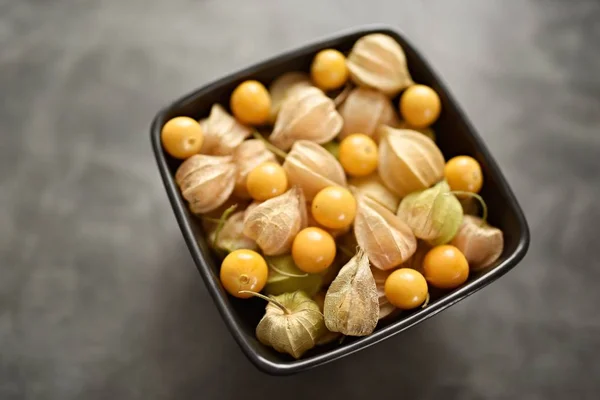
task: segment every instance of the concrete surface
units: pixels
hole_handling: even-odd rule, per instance
[[[596,399],[600,390],[600,317],[600,265],[597,251],[600,185],[600,5],[597,1],[521,0],[508,1],[453,0],[387,1],[257,0],[213,1],[89,0],[0,0],[0,399],[306,399],[566,399]],[[409,332],[341,361],[298,376],[280,379],[263,376],[245,359],[216,312],[180,236],[151,155],[147,129],[156,110],[170,100],[230,71],[341,28],[381,21],[402,29],[435,65],[488,143],[520,199],[531,225],[533,242],[525,262],[497,283]]]

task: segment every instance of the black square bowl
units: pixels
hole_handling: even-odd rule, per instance
[[[420,54],[402,35],[387,27],[368,26],[335,35],[267,60],[213,82],[176,101],[158,113],[151,126],[151,140],[158,167],[176,218],[193,259],[219,311],[234,337],[247,357],[262,371],[276,375],[286,375],[316,367],[348,355],[387,339],[433,316],[488,285],[517,265],[527,251],[530,240],[528,226],[522,211],[508,184],[489,151],[453,98],[444,84]],[[440,95],[443,110],[433,129],[437,132],[437,142],[446,159],[463,154],[470,155],[478,160],[484,173],[484,186],[481,193],[489,207],[489,222],[504,232],[505,246],[502,255],[492,268],[478,274],[472,274],[464,285],[435,299],[427,308],[401,314],[388,322],[381,323],[370,337],[348,338],[341,345],[337,343],[313,349],[298,361],[262,345],[255,337],[255,327],[264,313],[265,303],[259,299],[240,300],[230,297],[222,287],[218,277],[219,265],[204,239],[200,220],[190,213],[174,181],[174,174],[180,162],[169,157],[161,147],[160,135],[163,125],[174,116],[187,116],[197,119],[206,117],[215,102],[227,107],[230,94],[237,85],[246,79],[255,79],[267,84],[283,73],[294,70],[308,71],[313,56],[321,49],[334,48],[347,53],[356,41],[364,35],[377,32],[386,34],[396,39],[405,51],[410,72],[416,82],[429,85]]]

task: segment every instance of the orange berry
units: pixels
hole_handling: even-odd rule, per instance
[[[441,102],[437,93],[431,88],[427,86],[419,84],[415,84],[406,89],[401,95],[399,107],[401,115],[408,124],[416,128],[425,128],[434,123],[439,116],[441,109]]]
[[[457,156],[448,161],[445,166],[444,172],[446,180],[453,191],[465,191],[474,193],[478,193],[481,189],[483,184],[483,174],[479,163],[473,158],[469,156]]]
[[[251,250],[241,249],[232,252],[226,256],[222,263],[220,273],[220,279],[222,284],[228,293],[235,297],[242,298],[248,298],[253,295],[239,292],[245,290],[256,292],[260,292],[265,286],[268,276],[268,268],[266,262],[262,256],[256,252]]]
[[[413,269],[407,268],[400,268],[389,275],[385,282],[384,288],[386,297],[391,304],[400,309],[407,310],[415,308],[421,305],[426,300],[428,292],[427,282],[421,273]]]
[[[337,186],[329,186],[317,193],[312,202],[311,209],[312,214],[317,223],[329,229],[342,229],[348,227],[353,221],[356,215],[357,207],[356,201],[353,195],[345,188]]]
[[[340,52],[333,49],[327,49],[321,51],[315,56],[311,65],[311,77],[316,86],[325,91],[336,89],[345,84],[349,76],[349,72],[346,63],[346,57]]]
[[[365,134],[357,133],[348,136],[341,141],[339,152],[339,160],[346,173],[355,177],[363,177],[371,174],[377,169],[378,161],[378,147],[374,140]]]
[[[179,159],[186,159],[199,152],[203,143],[204,137],[202,129],[200,125],[195,119],[183,116],[170,119],[163,127],[161,133],[161,140],[164,150],[173,157]]]
[[[308,227],[299,232],[294,239],[292,247],[292,255],[294,262],[298,268],[307,273],[318,273],[323,271],[329,267],[334,261],[336,253],[336,244],[331,234],[320,228],[314,227]]]
[[[246,184],[248,192],[252,198],[259,201],[264,201],[282,194],[288,189],[288,182],[285,170],[278,164],[274,162],[266,162],[255,168],[248,174]]]
[[[426,255],[423,261],[423,265],[424,275],[428,283],[440,289],[453,289],[463,284],[468,279],[469,271],[469,267],[468,262],[462,252],[454,246],[450,245],[443,245],[432,248]]]
[[[230,103],[230,107],[233,114],[238,120],[244,124],[253,125],[261,125],[267,123],[270,115],[271,101],[270,94],[263,84],[254,80],[248,80],[236,87],[231,96]]]

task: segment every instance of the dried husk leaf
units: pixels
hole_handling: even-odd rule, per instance
[[[311,299],[307,294],[301,291],[290,293],[285,293],[281,295],[271,297],[285,308],[286,312],[273,303],[267,303],[266,312],[256,328],[256,336],[261,343],[274,349],[279,352],[288,354],[297,359],[301,357],[305,352],[315,347],[318,339],[324,336],[326,330],[323,317],[316,302]]]
[[[264,141],[257,139],[251,139],[243,142],[236,148],[233,154],[233,159],[237,167],[237,172],[234,190],[234,194],[239,197],[245,199],[249,199],[250,197],[246,185],[246,180],[249,173],[258,166],[266,162],[276,162],[276,156],[266,148]]]
[[[401,91],[414,83],[409,72],[407,65],[406,57],[403,50],[396,40],[389,36],[384,34],[375,33],[364,36],[356,41],[347,59],[347,64],[351,78],[356,85],[370,87],[379,90],[392,98]]]
[[[196,154],[184,160],[178,168],[175,174],[175,181],[178,186],[181,186],[185,178],[186,178],[194,172],[208,166],[223,164],[227,164],[232,162],[232,157],[228,156],[212,156],[200,154]]]
[[[270,123],[274,123],[281,107],[281,105],[286,98],[291,95],[299,88],[313,86],[309,75],[303,72],[293,71],[283,74],[273,81],[269,87],[269,91],[271,99]]]
[[[401,199],[386,187],[380,177],[376,174],[373,174],[366,177],[352,178],[348,181],[348,185],[360,194],[370,198],[374,200],[391,211],[396,213]]]
[[[358,244],[365,252],[374,267],[384,270],[392,269],[402,264],[414,254],[417,245],[415,237],[409,226],[393,213],[369,197],[357,195],[358,208],[354,223],[354,231]]]
[[[262,203],[259,201],[253,201],[247,206],[244,212],[244,223],[245,223],[248,217],[254,209],[255,208]]]
[[[399,118],[391,101],[387,96],[377,90],[361,87],[352,90],[348,97],[340,108],[340,113],[344,120],[342,130],[338,136],[340,140],[354,133],[361,133],[373,137],[378,127],[383,124],[390,126],[394,126],[400,122]]]
[[[258,247],[254,241],[243,234],[244,218],[243,220],[244,211],[238,211],[230,216],[225,222],[218,236],[218,239],[214,245],[218,248],[230,252],[240,249],[258,250]],[[210,243],[214,243],[216,233],[214,230],[209,236]]]
[[[247,214],[244,224],[244,234],[256,242],[265,255],[279,255],[287,253],[291,248],[293,240],[298,232],[307,226],[307,218],[305,200],[301,188],[294,187],[285,193],[261,203],[255,207]]]
[[[451,244],[457,247],[465,256],[469,264],[471,271],[478,271],[490,266],[499,258],[503,251],[504,243],[503,232],[499,229],[491,226],[486,223],[479,217],[468,215],[464,215],[462,223],[458,232],[451,242]]]
[[[283,101],[272,133],[269,139],[274,145],[283,150],[288,150],[297,140],[309,140],[319,144],[323,144],[333,139],[341,130],[343,123],[343,119],[337,111],[334,102],[320,90],[314,87],[304,87],[296,90]]]
[[[379,315],[378,291],[369,264],[369,260],[364,251],[361,250],[344,266],[330,286],[325,297],[324,308],[325,323],[328,330],[341,333],[350,336],[365,336],[371,334],[376,327]]]
[[[383,125],[378,130],[380,136],[378,172],[387,187],[401,198],[413,192],[426,189],[442,179],[444,175],[444,158],[440,150],[432,140],[418,132],[406,129],[396,129]]]
[[[206,133],[208,130],[208,118],[204,118],[197,121],[199,122],[199,123],[203,133]]]
[[[443,244],[448,242],[453,238],[461,224],[463,216],[462,208],[457,198],[450,192],[450,188],[446,181],[442,181],[431,188],[418,192],[412,193],[404,198],[401,202],[397,213],[398,217],[404,221],[411,229],[417,238],[426,240],[435,245]]]
[[[197,154],[189,158],[180,165],[175,175],[175,179],[179,186],[183,197],[189,202],[190,209],[193,213],[200,214],[215,210],[227,200],[233,191],[235,180],[236,167],[231,157],[217,157]]]
[[[299,269],[295,264],[291,255],[276,256],[266,257],[266,261],[269,267],[269,273],[267,281],[263,291],[269,295],[278,295],[301,290],[311,297],[315,295],[321,288],[323,284],[323,276],[320,274],[308,274]]]
[[[204,141],[201,151],[202,154],[217,155],[231,155],[238,146],[252,133],[251,129],[241,124],[232,116],[219,104],[213,105],[204,130]]]
[[[343,336],[338,332],[332,332],[325,328],[325,332],[317,341],[317,346],[332,343]],[[322,314],[324,311],[324,304],[326,293],[325,291],[321,291],[313,296],[313,300],[317,303]]]
[[[393,313],[398,310],[396,307],[389,302],[385,294],[385,282],[388,277],[394,270],[388,270],[384,271],[377,268],[371,267],[371,271],[373,275],[376,284],[378,296],[379,311],[379,315],[378,319],[380,320],[389,316]]]
[[[298,186],[302,189],[307,200],[311,201],[318,192],[324,188],[330,186],[346,186],[346,177],[343,168],[337,159],[321,146],[313,142],[306,140],[300,140],[295,143],[284,162],[283,167],[287,174],[290,185],[294,185]]]

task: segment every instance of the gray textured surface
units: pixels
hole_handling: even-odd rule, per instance
[[[596,250],[600,213],[598,205],[600,161],[600,2],[523,0],[505,1],[454,0],[388,1],[159,1],[141,0],[67,1],[0,0],[0,397],[4,399],[295,399],[319,397],[355,399],[531,399],[598,398],[600,366],[596,358],[600,352],[600,265]],[[336,30],[370,22],[386,22],[402,29],[444,77],[498,159],[523,206],[531,226],[533,243],[524,263],[500,281],[417,328],[349,358],[298,376],[280,379],[263,376],[245,359],[218,316],[181,238],[151,155],[147,129],[156,110],[171,99],[237,68]]]

